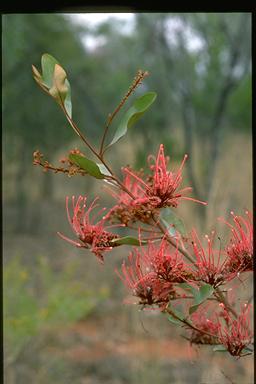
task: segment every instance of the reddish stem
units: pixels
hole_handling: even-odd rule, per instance
[[[211,337],[217,338],[218,340],[218,336],[204,330],[202,330],[198,328],[184,319],[181,319],[176,315],[169,309],[167,307],[166,312],[168,313],[175,318],[180,321],[187,326],[192,329],[200,333],[201,333],[205,334]]]

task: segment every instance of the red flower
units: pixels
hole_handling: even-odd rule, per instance
[[[156,160],[153,161],[156,163],[150,166],[151,170],[153,173],[146,182],[128,168],[125,169],[125,172],[134,178],[141,186],[144,196],[135,200],[135,204],[144,204],[149,203],[154,208],[160,208],[170,206],[177,207],[181,199],[185,199],[195,201],[207,206],[207,203],[183,195],[193,189],[190,186],[179,190],[182,180],[182,171],[188,155],[185,155],[181,165],[177,172],[172,172],[167,170],[168,159],[164,156],[164,147],[161,143]],[[151,155],[149,158],[153,158]]]
[[[181,199],[193,200],[207,206],[207,203],[183,195],[192,190],[191,186],[179,190],[182,180],[182,172],[184,164],[188,156],[185,155],[181,165],[177,172],[167,171],[168,158],[164,156],[164,147],[161,143],[156,160],[151,154],[148,159],[153,159],[153,164],[149,164],[150,174],[143,177],[143,171],[137,172],[132,170],[128,167],[122,169],[124,174],[123,183],[124,189],[117,193],[111,191],[112,195],[117,199],[118,204],[111,209],[111,220],[116,220],[126,225],[133,222],[139,221],[150,224],[152,219],[152,215],[159,212],[159,208],[170,206],[177,207]]]
[[[195,327],[202,331],[202,332],[192,329],[190,331],[190,342],[196,344],[208,344],[213,345],[219,343],[218,337],[220,325],[220,323],[216,320],[211,319],[207,314],[207,304],[198,308],[196,312],[191,315],[190,319]]]
[[[167,281],[174,283],[181,283],[187,281],[192,276],[191,274],[192,272],[184,262],[182,257],[177,248],[173,251],[170,250],[169,244],[164,238],[159,245],[153,242],[149,242],[146,252],[144,253],[144,257],[151,269],[157,274],[158,278]],[[178,239],[177,244],[178,246]]]
[[[219,339],[221,343],[225,346],[231,355],[236,356],[242,356],[244,353],[243,349],[247,347],[252,343],[253,339],[253,334],[250,328],[250,311],[251,305],[245,304],[241,310],[241,312],[237,319],[232,319],[226,310],[226,316],[229,317],[229,321],[226,321],[227,325],[219,328]]]
[[[124,168],[121,170],[125,173],[124,174],[123,184],[127,190],[129,190],[134,197],[134,199],[126,192],[122,190],[117,194],[113,195],[117,198],[119,204],[123,204],[128,206],[134,204],[134,202],[138,199],[143,198],[144,194],[144,191],[140,184],[137,180],[133,178],[130,174],[125,172],[128,168]],[[141,173],[141,172],[137,172],[137,176],[143,175]]]
[[[155,304],[161,307],[168,303],[171,298],[175,293],[172,283],[167,282],[159,279],[156,273],[150,270],[144,263],[141,253],[136,249],[135,251],[130,253],[128,259],[128,263],[123,262],[122,267],[122,274],[116,272],[123,282],[126,287],[131,290],[133,295],[139,298],[139,304],[147,305],[151,306]]]
[[[197,311],[192,314],[190,318],[192,324],[196,329],[190,329],[190,339],[191,343],[200,344],[222,344],[229,352],[232,356],[241,356],[250,351],[243,350],[253,342],[253,334],[250,328],[250,305],[246,304],[243,306],[240,315],[234,320],[221,302],[219,305],[221,310],[217,315],[215,312],[215,321],[212,317],[213,313],[209,316],[207,313],[209,308],[211,305],[209,303],[198,308]],[[224,321],[219,320],[224,318]]]
[[[231,228],[232,236],[230,240],[230,244],[226,247],[225,251],[228,258],[228,263],[226,268],[229,270],[237,273],[247,271],[253,271],[253,231],[252,216],[250,212],[246,211],[247,218],[235,215],[232,211],[231,213],[233,221],[233,225],[221,219],[223,222]]]
[[[180,283],[185,281],[189,278],[190,274],[185,267],[178,250],[172,253],[170,252],[168,243],[163,239],[161,242],[160,246],[150,241],[149,242],[147,247],[135,248],[133,252],[131,252],[128,259],[128,263],[123,262],[122,269],[122,274],[118,273],[119,276],[123,282],[132,292],[135,296],[139,298],[139,304],[150,305],[156,304],[162,309],[171,300],[178,297],[173,283]]]
[[[86,197],[79,196],[76,202],[74,195],[72,198],[73,212],[72,219],[69,210],[69,197],[66,198],[66,205],[68,220],[74,231],[79,240],[80,241],[75,241],[70,239],[58,232],[61,237],[77,247],[90,248],[93,253],[103,262],[103,257],[102,252],[109,251],[116,245],[111,242],[114,238],[118,238],[118,236],[110,232],[106,231],[105,223],[108,218],[108,215],[105,215],[102,219],[95,223],[94,222],[96,216],[106,209],[104,208],[97,214],[91,219],[90,216],[91,212],[97,205],[95,203],[98,198],[97,197],[87,209],[86,202]]]
[[[228,270],[226,267],[227,261],[227,257],[221,262],[221,250],[214,250],[214,242],[215,232],[213,231],[211,237],[205,235],[207,242],[207,246],[203,246],[195,230],[192,233],[192,246],[193,250],[196,260],[197,271],[195,271],[195,276],[197,280],[200,280],[215,287],[217,287],[222,284],[226,281],[233,279],[236,275],[233,271]]]

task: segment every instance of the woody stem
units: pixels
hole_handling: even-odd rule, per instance
[[[181,319],[174,313],[171,310],[167,308],[166,311],[168,313],[175,318],[180,321],[185,325],[194,330],[200,333],[201,333],[205,334],[211,337],[218,338],[218,336],[204,330],[202,330],[198,328],[189,322],[185,319]]]

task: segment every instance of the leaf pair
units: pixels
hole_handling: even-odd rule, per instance
[[[32,67],[33,77],[40,87],[56,100],[59,105],[63,108],[71,119],[72,115],[71,90],[67,75],[65,71],[54,57],[48,54],[43,54],[41,59],[42,75],[33,64]]]

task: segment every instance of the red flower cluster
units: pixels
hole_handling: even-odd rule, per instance
[[[246,210],[247,219],[240,216],[236,216],[232,211],[231,214],[233,219],[234,225],[231,224],[221,219],[227,225],[231,228],[232,234],[229,245],[223,251],[214,249],[214,242],[215,234],[213,230],[211,238],[206,235],[207,243],[206,247],[203,246],[195,230],[192,233],[192,246],[193,252],[196,258],[196,262],[197,270],[195,274],[197,279],[205,282],[215,287],[220,285],[235,278],[240,272],[251,271],[253,270],[253,228],[251,214]]]
[[[139,304],[168,312],[168,305],[172,300],[190,299],[181,289],[180,283],[188,282],[197,285],[203,282],[216,288],[235,278],[240,272],[253,270],[253,230],[251,214],[246,211],[246,219],[231,212],[233,223],[223,221],[231,230],[232,235],[229,243],[222,251],[220,245],[215,249],[215,234],[213,230],[211,236],[205,235],[206,245],[200,240],[195,230],[191,232],[192,242],[192,255],[195,261],[190,263],[184,263],[184,256],[179,249],[180,238],[176,237],[176,247],[172,248],[167,240],[168,234],[164,232],[160,242],[153,236],[154,230],[150,231],[152,236],[144,247],[142,240],[140,248],[135,248],[129,255],[127,262],[123,262],[121,272],[117,272],[123,282],[137,299]],[[151,215],[158,214],[160,209],[168,206],[177,207],[182,199],[199,201],[183,195],[192,188],[180,189],[182,178],[182,172],[187,156],[185,155],[182,163],[177,172],[167,171],[168,158],[164,157],[164,148],[161,144],[156,159],[150,156],[149,160],[153,159],[153,163],[149,164],[150,174],[145,176],[142,170],[138,172],[133,171],[129,168],[124,168],[123,188],[117,192],[111,191],[118,203],[102,218],[105,207],[92,217],[92,212],[97,206],[97,197],[88,207],[86,197],[72,197],[72,214],[69,208],[69,199],[65,198],[68,220],[78,240],[72,240],[59,233],[61,237],[77,247],[88,248],[103,262],[103,252],[110,251],[117,244],[113,240],[119,238],[116,234],[109,232],[109,228],[115,226],[123,226],[138,221],[154,226]],[[222,344],[231,355],[239,357],[251,352],[248,348],[252,341],[252,331],[250,330],[249,313],[250,306],[245,306],[237,317],[227,309],[223,303],[219,304],[221,310],[215,318],[206,313],[213,302],[207,302],[200,306],[190,317],[189,322],[184,322],[190,333],[189,339],[192,344],[206,344],[211,345]],[[111,225],[105,225],[114,219],[123,224]],[[97,222],[96,217],[101,217]]]
[[[173,284],[186,281],[190,273],[183,262],[177,250],[171,254],[168,243],[163,239],[159,247],[154,245],[152,241],[148,243],[147,248],[137,248],[129,255],[127,264],[123,261],[122,270],[122,274],[118,273],[119,276],[125,285],[131,290],[133,295],[139,298],[139,304],[148,305],[157,304],[162,310],[170,300],[179,297]]]
[[[199,330],[194,329],[190,330],[190,342],[197,344],[220,344],[224,346],[231,355],[239,357],[251,352],[250,350],[246,350],[253,341],[253,334],[250,325],[250,305],[246,304],[242,307],[240,315],[236,319],[232,318],[229,312],[222,303],[218,305],[221,307],[221,312],[217,314],[215,312],[215,319],[211,318],[213,314],[211,316],[207,315],[209,304],[200,308],[190,316],[193,326]],[[223,318],[224,322],[220,320]]]
[[[86,202],[86,197],[79,196],[76,201],[73,195],[72,200],[73,213],[71,217],[69,207],[69,197],[66,198],[66,205],[68,220],[71,226],[79,241],[75,241],[68,238],[62,234],[58,232],[61,237],[77,247],[90,248],[93,253],[98,257],[100,261],[103,261],[103,257],[102,252],[109,251],[115,246],[118,246],[114,243],[112,243],[112,239],[118,238],[118,236],[105,230],[110,227],[105,226],[106,220],[108,220],[108,214],[101,218],[98,222],[94,223],[95,218],[103,212],[106,209],[104,208],[100,211],[91,219],[90,217],[91,211],[98,205],[94,203],[99,199],[97,197],[87,209]]]
[[[144,192],[144,197],[141,199],[137,199],[137,203],[143,204],[148,203],[155,208],[160,208],[170,206],[177,207],[181,199],[185,199],[195,201],[205,205],[208,204],[190,197],[184,196],[184,193],[191,191],[192,187],[187,187],[179,190],[182,180],[182,172],[185,162],[189,155],[185,155],[181,165],[177,172],[168,171],[167,168],[168,159],[164,156],[164,146],[162,143],[159,148],[158,154],[154,162],[155,163],[149,167],[152,173],[148,179],[148,183],[138,176],[128,168],[124,170],[139,182],[142,191]],[[153,156],[148,157],[153,159]]]
[[[226,310],[226,317],[228,321],[226,319],[226,326],[219,327],[219,337],[220,343],[224,345],[232,356],[240,356],[246,353],[243,349],[247,347],[253,342],[253,336],[252,331],[250,328],[250,313],[251,305],[246,304],[241,308],[241,312],[237,319],[232,319]]]
[[[219,343],[218,337],[220,325],[220,323],[216,320],[211,319],[207,314],[207,306],[204,305],[198,308],[197,311],[192,314],[191,317],[192,324],[197,328],[203,332],[200,332],[194,329],[190,329],[190,340],[191,344],[207,344],[214,345]]]
[[[225,251],[228,259],[227,268],[229,271],[233,271],[236,273],[248,271],[253,271],[253,231],[252,216],[250,212],[246,211],[246,218],[241,217],[243,216],[238,216],[231,212],[232,219],[234,224],[233,225],[221,219],[227,225],[231,228],[232,236],[230,240],[230,244],[226,247]]]
[[[116,196],[119,204],[112,210],[112,214],[117,217],[126,225],[129,220],[134,221],[138,220],[146,222],[150,220],[151,214],[154,210],[166,207],[177,207],[181,199],[191,200],[207,206],[207,203],[185,196],[186,193],[192,191],[191,187],[179,189],[182,182],[182,173],[185,162],[188,156],[185,155],[181,165],[177,172],[167,171],[168,158],[165,157],[163,144],[161,144],[156,159],[152,156],[149,156],[149,159],[153,159],[153,164],[149,165],[150,173],[145,179],[137,172],[133,171],[128,167],[123,169],[124,177],[123,185],[130,191],[130,195],[122,191],[120,195]],[[127,212],[127,218],[124,218],[124,212]]]
[[[229,271],[226,266],[227,262],[227,258],[224,258],[224,261],[221,261],[221,250],[214,250],[214,244],[215,232],[213,231],[211,237],[205,235],[207,242],[207,246],[203,246],[203,245],[194,229],[192,232],[192,247],[196,260],[195,264],[197,268],[195,274],[196,280],[202,281],[213,286],[215,288],[222,284],[226,281],[228,281],[235,277],[236,273]]]
[[[159,245],[153,242],[149,242],[148,247],[146,252],[144,252],[143,257],[148,267],[156,274],[158,278],[168,282],[177,283],[181,283],[186,281],[193,277],[192,271],[187,264],[184,263],[183,258],[179,251],[177,247],[171,252],[169,244],[164,238]],[[177,241],[177,245],[178,247],[178,239]]]

